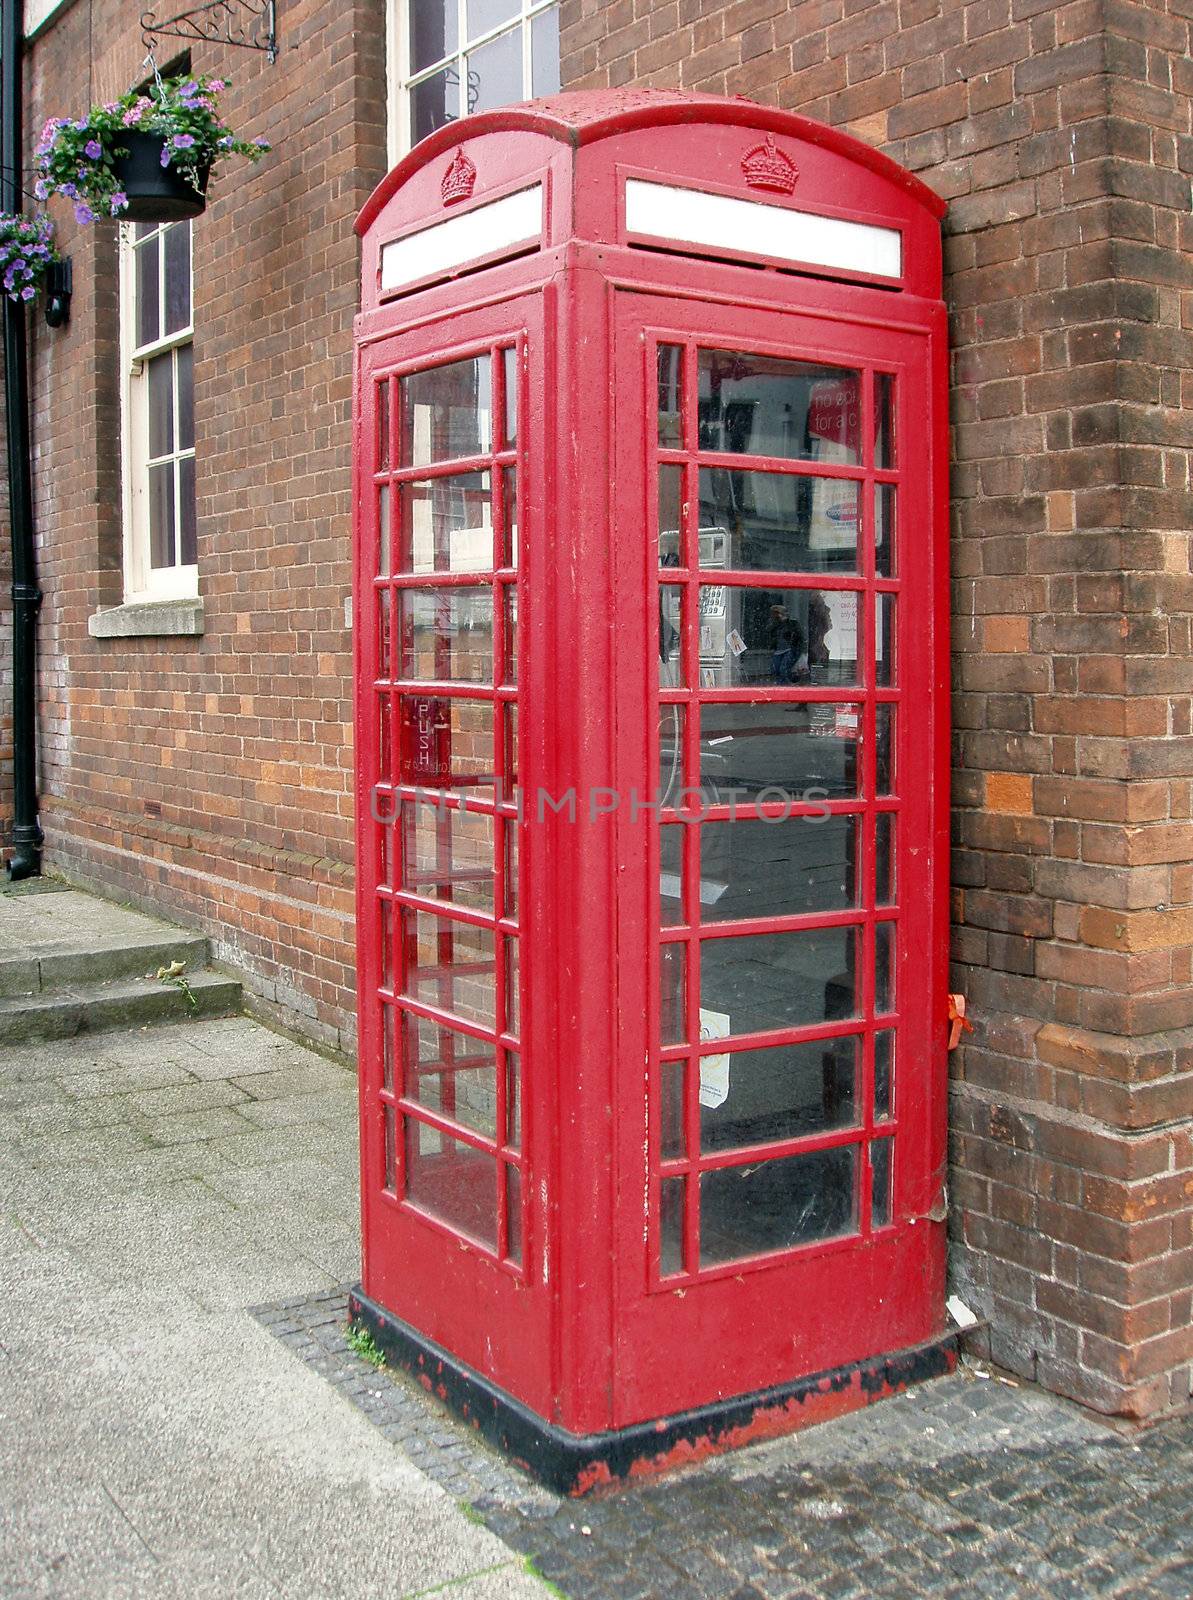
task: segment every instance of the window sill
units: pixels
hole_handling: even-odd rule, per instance
[[[88,632],[92,638],[124,638],[146,636],[198,636],[204,633],[204,610],[202,597],[189,597],[155,601],[138,601],[98,611],[88,618]]]

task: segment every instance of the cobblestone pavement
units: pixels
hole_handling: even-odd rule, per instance
[[[345,1345],[345,1293],[330,1292],[257,1312],[259,1319],[297,1355],[361,1408],[383,1435],[476,1514],[571,1600],[865,1600],[870,1597],[1024,1600],[1193,1596],[1193,1417],[1141,1433],[1124,1434],[1041,1392],[967,1370],[850,1416],[600,1500],[563,1501],[532,1484],[442,1411],[406,1376],[372,1368]]]

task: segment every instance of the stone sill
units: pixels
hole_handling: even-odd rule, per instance
[[[88,632],[92,638],[123,638],[147,636],[198,636],[204,633],[204,606],[200,596],[167,600],[130,603],[98,611],[88,618]]]

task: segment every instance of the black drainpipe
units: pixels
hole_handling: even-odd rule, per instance
[[[3,314],[5,405],[12,564],[13,644],[13,849],[7,868],[10,881],[40,875],[43,834],[39,825],[36,762],[36,625],[42,596],[38,586],[33,516],[25,304],[4,296]],[[22,0],[0,0],[0,209],[14,214],[22,211],[23,134],[22,130],[23,64]]]

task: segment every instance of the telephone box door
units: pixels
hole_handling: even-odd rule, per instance
[[[943,1296],[944,989],[943,823],[946,789],[937,720],[944,658],[932,524],[942,462],[925,426],[940,312],[900,306],[899,331],[841,317],[722,306],[621,293],[616,321],[619,416],[644,420],[619,436],[614,526],[644,534],[620,539],[617,580],[645,646],[620,687],[621,874],[619,1019],[634,1035],[620,1052],[614,1384],[616,1422],[622,1426],[934,1338]],[[623,803],[635,791],[656,809]]]

